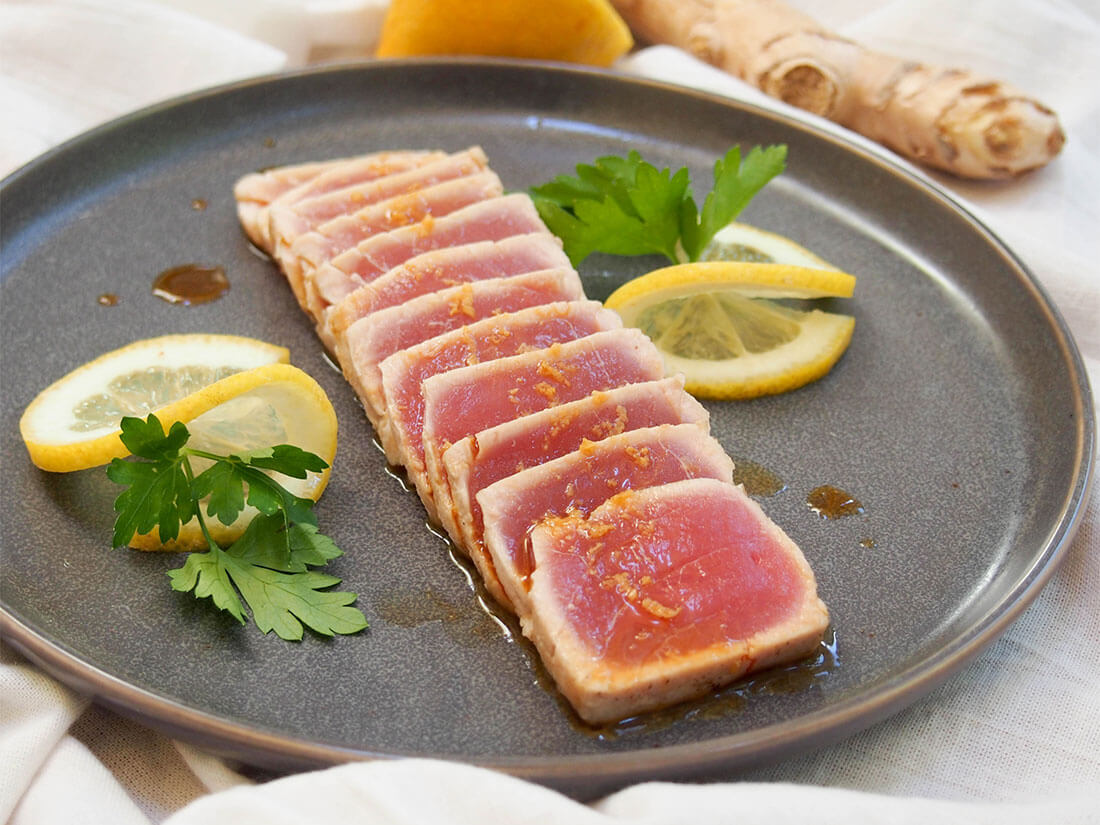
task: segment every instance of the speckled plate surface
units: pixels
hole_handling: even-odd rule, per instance
[[[249,82],[141,112],[75,140],[5,180],[2,193],[3,501],[2,622],[7,640],[52,673],[121,712],[230,756],[276,771],[377,756],[428,755],[497,767],[586,797],[640,779],[724,776],[838,739],[885,717],[939,684],[999,634],[1041,588],[1068,543],[1090,479],[1095,424],[1084,371],[1064,325],[1022,265],[986,229],[946,197],[898,168],[801,124],[702,95],[585,70],[462,61],[349,66]],[[854,299],[836,303],[858,318],[853,344],[829,377],[795,393],[748,403],[711,406],[715,434],[743,467],[765,510],[806,550],[832,614],[834,634],[817,661],[737,688],[709,701],[612,731],[587,731],[563,708],[529,649],[484,609],[467,573],[426,525],[422,507],[388,471],[350,389],[326,361],[308,322],[269,263],[252,252],[237,226],[230,186],[241,175],[271,165],[399,147],[484,148],[508,188],[522,189],[605,153],[638,149],[654,163],[692,167],[697,199],[709,184],[711,163],[732,144],[788,143],[790,169],[752,202],[742,220],[789,235],[860,278]],[[361,636],[287,644],[169,589],[165,574],[180,558],[108,549],[115,489],[100,470],[60,476],[38,472],[27,460],[16,430],[21,410],[43,387],[83,361],[133,340],[167,332],[230,332],[278,342],[327,388],[341,420],[340,445],[333,481],[318,508],[321,525],[348,553],[332,567],[356,593],[372,627]],[[153,279],[162,269],[193,262],[225,266],[232,288],[222,300],[192,308],[169,305],[150,294]],[[596,299],[655,261],[589,260],[581,273]],[[861,515],[822,520],[806,503],[818,485],[835,485],[862,501]],[[104,292],[119,296],[115,307],[96,303]]]

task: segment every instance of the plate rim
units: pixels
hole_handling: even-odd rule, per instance
[[[779,123],[836,145],[937,198],[942,206],[960,216],[1019,271],[1070,369],[1079,409],[1073,484],[1064,494],[1057,523],[1049,527],[1040,551],[1005,596],[981,620],[903,672],[821,709],[762,727],[697,742],[597,754],[512,756],[495,758],[437,757],[496,769],[586,798],[629,782],[739,767],[738,758],[748,752],[769,761],[829,744],[881,721],[942,684],[1000,636],[1038,595],[1064,560],[1082,519],[1094,484],[1096,443],[1095,402],[1081,354],[1067,323],[1038,278],[1007,244],[962,201],[913,164],[893,154],[787,113],[671,82],[572,64],[504,58],[413,58],[396,60],[349,61],[268,73],[191,92],[137,109],[72,137],[17,168],[0,181],[0,194],[77,148],[116,130],[213,97],[334,74],[391,73],[424,66],[484,67],[510,72],[573,75],[693,97]],[[375,753],[366,748],[331,745],[274,732],[182,704],[106,672],[13,614],[0,594],[0,638],[56,678],[119,713],[181,738],[200,738],[202,747],[258,765],[288,771],[361,760],[431,756],[408,753]]]

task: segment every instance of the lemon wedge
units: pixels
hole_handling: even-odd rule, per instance
[[[485,0],[472,4],[463,0],[392,0],[387,11],[376,53],[378,57],[398,57],[428,55],[478,55],[566,61],[607,67],[632,47],[633,39],[628,27],[609,0],[546,0],[520,4],[512,0]]]
[[[331,465],[337,445],[337,420],[332,404],[319,384],[305,372],[287,363],[289,352],[284,348],[236,335],[169,335],[140,341],[104,355],[72,371],[39,394],[26,409],[20,421],[20,431],[32,461],[45,471],[68,472],[99,466],[128,454],[119,437],[121,417],[156,414],[166,430],[176,421],[184,422],[192,435],[188,445],[221,455],[287,443],[316,454]],[[204,544],[196,519],[182,526],[178,540],[163,545],[155,534],[134,537],[131,546],[143,549],[190,549]],[[328,482],[329,470],[298,479],[278,475],[279,484],[299,497],[317,501]],[[233,524],[208,523],[215,541],[233,541],[257,512],[249,506]],[[192,460],[198,472],[205,467],[200,459]]]
[[[811,266],[741,260],[686,263],[660,269],[624,284],[607,299],[606,306],[616,311],[626,325],[639,328],[653,340],[662,355],[668,374],[683,373],[687,390],[698,397],[719,400],[746,399],[793,390],[826,375],[850,343],[855,321],[852,317],[814,309],[807,310],[778,302],[786,298],[803,300],[852,296],[856,278],[838,270]]]

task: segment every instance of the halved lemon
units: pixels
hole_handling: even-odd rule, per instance
[[[843,354],[851,339],[855,320],[850,316],[789,306],[778,301],[852,296],[856,278],[838,270],[798,265],[741,261],[709,261],[669,266],[628,282],[609,297],[605,305],[619,313],[626,325],[640,328],[653,340],[662,355],[668,374],[683,373],[687,390],[698,397],[719,400],[745,399],[793,390],[825,375]]]
[[[557,60],[607,67],[632,48],[633,38],[629,28],[609,0],[546,0],[520,4],[513,0],[482,0],[474,4],[461,0],[391,0],[383,25],[376,56],[385,58],[425,55],[479,55]]]
[[[188,445],[222,455],[286,443],[316,454],[331,465],[336,452],[337,420],[329,398],[312,377],[287,363],[287,349],[237,335],[169,335],[140,341],[104,355],[64,376],[37,396],[21,417],[20,430],[33,463],[44,469],[63,473],[102,465],[129,454],[119,438],[121,417],[155,414],[167,430],[176,420],[185,423],[192,436]],[[196,519],[183,526],[178,539],[163,545],[155,534],[135,537],[131,545],[143,549],[190,549],[204,544]],[[278,475],[278,482],[293,494],[316,501],[328,483],[329,469],[300,480]],[[256,512],[248,507],[232,525],[223,525],[211,518],[206,523],[218,542],[235,540]],[[194,460],[195,472],[203,470],[202,462]]]

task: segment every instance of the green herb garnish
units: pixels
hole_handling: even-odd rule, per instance
[[[539,213],[552,232],[562,239],[565,251],[575,266],[593,252],[626,255],[662,254],[674,263],[697,260],[714,235],[740,213],[756,193],[785,168],[786,146],[779,145],[766,148],[754,147],[742,162],[739,146],[734,146],[714,166],[714,185],[700,212],[691,194],[689,171],[684,167],[674,174],[668,169],[660,170],[643,160],[638,151],[631,151],[626,158],[611,156],[598,158],[593,165],[577,165],[577,177],[563,175],[530,190]]]
[[[181,422],[174,423],[167,434],[154,414],[145,419],[126,417],[121,420],[121,440],[137,460],[113,459],[106,472],[111,480],[127,487],[115,500],[116,519],[112,545],[126,546],[135,534],[157,530],[163,542],[178,537],[180,526],[195,517],[209,548],[189,555],[183,567],[168,572],[173,590],[194,593],[196,598],[210,597],[214,605],[232,615],[241,624],[247,623],[246,604],[262,633],[273,631],[284,640],[301,640],[304,625],[323,635],[356,633],[368,626],[364,615],[352,605],[357,594],[330,590],[341,579],[312,570],[343,554],[330,539],[318,532],[312,501],[294,496],[264,470],[302,479],[329,466],[322,458],[289,444],[228,455],[219,455],[186,446],[191,434]],[[205,499],[205,515],[231,525],[248,503],[259,511],[235,543],[223,549],[210,537],[201,502]],[[191,461],[194,457],[213,462],[196,476]]]

